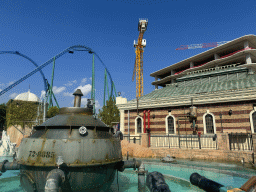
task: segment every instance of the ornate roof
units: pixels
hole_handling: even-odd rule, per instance
[[[22,93],[17,96],[16,96],[14,100],[18,100],[27,101],[39,102],[40,100],[36,95],[30,92],[30,89],[28,92]]]
[[[154,91],[139,98],[139,100],[158,99],[167,97],[171,98],[172,97],[184,95],[190,96],[191,95],[209,93],[232,90],[241,90],[249,88],[256,87],[256,74],[252,74],[250,75],[241,68],[239,72],[234,68],[232,73],[223,73],[226,72],[231,72],[226,69],[225,71],[220,70],[218,71],[219,75],[213,76],[214,71],[212,72],[204,72],[201,74],[201,78],[193,77],[192,75],[188,75],[185,80],[185,77],[181,78],[177,83],[170,84],[163,88],[154,90]],[[135,99],[127,102],[133,102],[137,100]],[[205,77],[202,77],[204,73]]]

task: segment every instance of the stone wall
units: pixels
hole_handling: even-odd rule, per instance
[[[238,132],[251,133],[250,113],[255,110],[253,106],[254,101],[239,101],[241,102],[225,103],[218,103],[212,104],[196,105],[197,109],[197,118],[196,125],[198,125],[198,130],[204,135],[204,131],[203,114],[209,113],[214,116],[216,129],[216,133],[221,132],[223,127],[223,132],[229,133],[234,132]],[[186,114],[189,112],[189,106],[185,106],[173,107],[169,106],[171,107],[146,109],[146,110],[150,110],[150,126],[152,134],[166,134],[166,118],[168,115],[172,115],[175,117],[176,131],[177,134],[178,125],[177,120],[178,116]],[[192,134],[191,124],[189,121],[181,120],[180,123],[180,134]],[[137,110],[129,110],[130,128],[130,135],[135,134],[135,119],[137,116]],[[126,109],[124,112],[124,134],[128,134],[128,112]],[[139,110],[139,116],[143,118],[143,110]],[[232,110],[232,115],[228,115],[230,110]],[[222,114],[222,118],[220,118],[220,114]],[[146,128],[147,126],[147,119],[146,121]],[[168,112],[169,109],[172,112]]]
[[[244,162],[247,163],[252,163],[253,161],[252,152],[238,151],[229,151],[219,150],[199,149],[179,149],[159,148],[153,148],[151,149],[155,157],[164,157],[169,154],[171,156],[175,156],[176,158],[185,159],[195,160],[197,159],[215,161],[236,162],[240,162],[244,157]]]
[[[140,158],[151,158],[155,157],[159,158],[166,157],[166,155],[175,156],[176,158],[183,159],[195,160],[197,159],[213,161],[237,162],[241,162],[244,158],[244,163],[253,163],[254,159],[255,159],[254,155],[256,151],[231,151],[229,148],[229,138],[227,133],[219,133],[217,135],[218,149],[197,149],[175,148],[148,148],[148,143],[147,134],[142,134],[141,145],[137,144],[130,143],[127,141],[122,141],[122,155],[125,156],[127,155],[127,151],[129,151],[129,156]],[[254,145],[256,150],[256,134],[253,134]]]
[[[9,126],[7,130],[7,134],[10,138],[10,140],[12,143],[16,143],[17,144],[16,147],[20,147],[19,146],[23,137],[23,134],[18,131],[14,126],[10,126],[10,128]],[[30,136],[31,128],[26,126],[24,129],[19,125],[15,126],[20,130],[25,133],[24,137],[26,137]]]

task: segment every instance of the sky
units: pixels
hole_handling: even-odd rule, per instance
[[[121,96],[131,100],[136,98],[136,81],[132,82],[132,78],[135,58],[135,51],[133,45],[133,41],[138,39],[138,24],[139,18],[148,18],[148,26],[143,38],[148,42],[143,54],[144,95],[154,91],[152,83],[154,79],[150,74],[208,49],[174,50],[182,45],[227,41],[249,34],[255,34],[256,10],[256,5],[254,1],[246,0],[242,1],[232,0],[221,1],[179,0],[98,0],[91,1],[77,0],[68,1],[64,0],[46,0],[42,1],[32,0],[10,0],[1,2],[0,9],[0,51],[17,51],[33,59],[39,66],[67,48],[74,45],[83,45],[91,48],[97,53],[109,70],[117,92],[121,92]],[[92,55],[87,52],[76,52],[72,54],[66,54],[56,60],[54,76],[53,89],[60,107],[73,107],[73,92],[79,87],[83,93],[82,105],[86,104],[87,98],[91,98],[92,60]],[[11,54],[0,54],[0,91],[35,69],[34,64],[19,56]],[[27,92],[30,85],[30,91],[39,97],[43,94],[44,86],[41,74],[38,72],[0,97],[0,103],[4,103],[21,93]],[[104,85],[104,68],[99,60],[95,57],[95,74],[96,110],[100,109],[103,105]],[[42,69],[46,78],[51,83],[52,71],[52,63]]]

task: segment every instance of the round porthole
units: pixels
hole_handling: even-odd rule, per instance
[[[81,135],[83,136],[86,135],[87,131],[87,128],[83,126],[82,125],[79,129],[80,136]]]

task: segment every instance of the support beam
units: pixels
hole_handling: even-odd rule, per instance
[[[193,68],[194,66],[194,62],[190,62],[190,68]]]
[[[155,77],[155,81],[158,81],[158,77],[156,75]],[[158,89],[158,85],[155,85],[155,89]]]
[[[215,61],[216,59],[220,59],[220,56],[219,55],[215,53],[214,56]]]
[[[246,56],[246,64],[251,64],[252,62],[251,56],[252,55],[248,54]]]
[[[244,43],[244,48],[249,48],[249,43],[250,42],[246,41]]]

